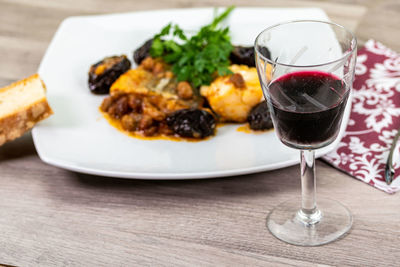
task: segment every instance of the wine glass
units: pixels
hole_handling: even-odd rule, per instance
[[[302,186],[301,199],[290,200],[280,204],[270,212],[267,218],[267,227],[274,236],[288,243],[304,246],[316,246],[331,242],[346,234],[350,230],[352,223],[352,217],[348,209],[337,201],[326,199],[318,199],[318,206],[316,199],[316,183],[314,150],[328,145],[334,141],[338,135],[346,105],[349,97],[354,76],[356,57],[357,42],[355,36],[343,27],[337,24],[328,22],[307,20],[300,20],[281,23],[270,27],[261,32],[256,39],[255,44],[256,64],[261,85],[270,110],[276,134],[282,143],[289,147],[300,150],[301,188]],[[271,59],[266,52],[266,47],[271,51]]]

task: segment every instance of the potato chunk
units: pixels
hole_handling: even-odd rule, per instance
[[[202,96],[206,97],[211,107],[224,121],[241,122],[245,122],[251,109],[263,99],[263,93],[258,78],[256,69],[252,67],[248,67],[244,65],[231,65],[230,70],[234,73],[233,75],[223,76],[219,77],[208,86],[202,86],[200,92]],[[231,82],[237,80],[238,74],[243,78],[244,82]],[[233,78],[236,74],[237,78]]]

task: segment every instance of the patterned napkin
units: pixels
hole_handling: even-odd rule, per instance
[[[385,165],[393,139],[400,127],[400,55],[389,49],[380,43],[370,39],[358,53],[352,96],[352,108],[349,121],[344,136],[336,149],[323,157],[325,161],[358,179],[388,193],[393,193],[400,190],[400,144],[396,149],[394,155],[396,172],[391,186],[386,184],[384,178]]]

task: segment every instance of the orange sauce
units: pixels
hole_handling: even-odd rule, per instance
[[[119,131],[131,137],[143,140],[164,140],[180,142],[182,141],[191,142],[198,142],[202,141],[207,140],[214,136],[210,136],[202,139],[187,138],[176,136],[159,135],[153,136],[145,136],[140,132],[134,132],[126,131],[122,126],[120,120],[115,119],[110,116],[99,108],[100,111],[103,116],[108,122],[108,123]],[[242,132],[248,134],[262,134],[269,131],[273,131],[273,127],[272,129],[257,131],[251,129],[248,123],[245,123],[237,128],[237,131]],[[224,122],[220,122],[216,124],[216,128],[218,128],[229,125],[235,125],[235,123]]]
[[[237,128],[237,131],[246,133],[247,134],[262,134],[266,132],[274,130],[273,129],[273,128],[266,130],[252,130],[249,125],[248,123],[247,123]]]
[[[115,119],[99,109],[104,118],[108,121],[108,123],[119,131],[131,137],[143,140],[164,140],[180,142],[180,141],[193,142],[197,142],[207,140],[211,137],[202,138],[204,139],[187,138],[175,136],[160,135],[150,136],[145,136],[139,132],[133,132],[127,131],[123,128],[121,123],[120,120]]]
[[[236,129],[238,130],[236,131],[247,133],[252,133],[256,131],[254,131],[250,128],[248,123],[247,123],[245,124],[244,124]]]

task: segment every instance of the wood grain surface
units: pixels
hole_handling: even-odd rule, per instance
[[[47,165],[39,160],[30,133],[0,148],[0,264],[16,266],[400,266],[400,194],[389,195],[348,176],[317,160],[318,195],[338,199],[350,208],[354,216],[354,224],[350,234],[338,241],[321,247],[297,247],[278,241],[266,230],[265,221],[267,213],[279,202],[298,196],[300,191],[299,167],[295,166],[274,171],[242,176],[205,180],[171,181],[152,181],[113,179],[75,173]],[[230,1],[149,0],[143,1],[121,0],[117,1],[73,0],[60,1],[30,0],[0,0],[0,87],[36,72],[41,59],[60,22],[67,16],[167,8],[225,5],[282,7],[311,6],[323,8],[332,20],[351,28],[362,42],[373,38],[400,52],[400,2],[396,0],[366,1],[272,1],[268,0]]]

